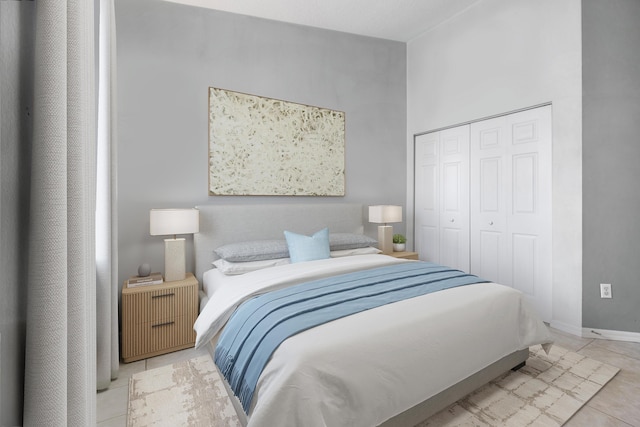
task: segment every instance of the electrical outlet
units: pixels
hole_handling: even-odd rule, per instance
[[[612,293],[611,284],[600,284],[601,296],[601,298],[612,298]]]

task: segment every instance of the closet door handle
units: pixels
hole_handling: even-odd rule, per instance
[[[453,218],[449,220],[451,221],[449,222],[454,223],[455,221],[455,219]]]
[[[494,223],[493,221],[490,221],[489,224],[490,225],[492,226]]]

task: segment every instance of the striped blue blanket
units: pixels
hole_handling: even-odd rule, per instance
[[[248,412],[259,376],[272,354],[285,339],[310,328],[356,313],[391,303],[445,289],[486,281],[460,271],[427,262],[412,262],[383,267],[321,279],[275,291],[252,298],[241,305],[230,319],[219,339],[215,352],[215,362],[242,403],[244,410]]]

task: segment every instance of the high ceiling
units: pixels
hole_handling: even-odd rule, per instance
[[[182,4],[213,9],[274,20],[362,35],[398,41],[407,42],[461,12],[480,0],[166,0]]]

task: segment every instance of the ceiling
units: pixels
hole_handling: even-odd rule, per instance
[[[188,5],[209,8],[223,11],[320,28],[403,42],[407,42],[463,11],[479,0],[165,0]]]

